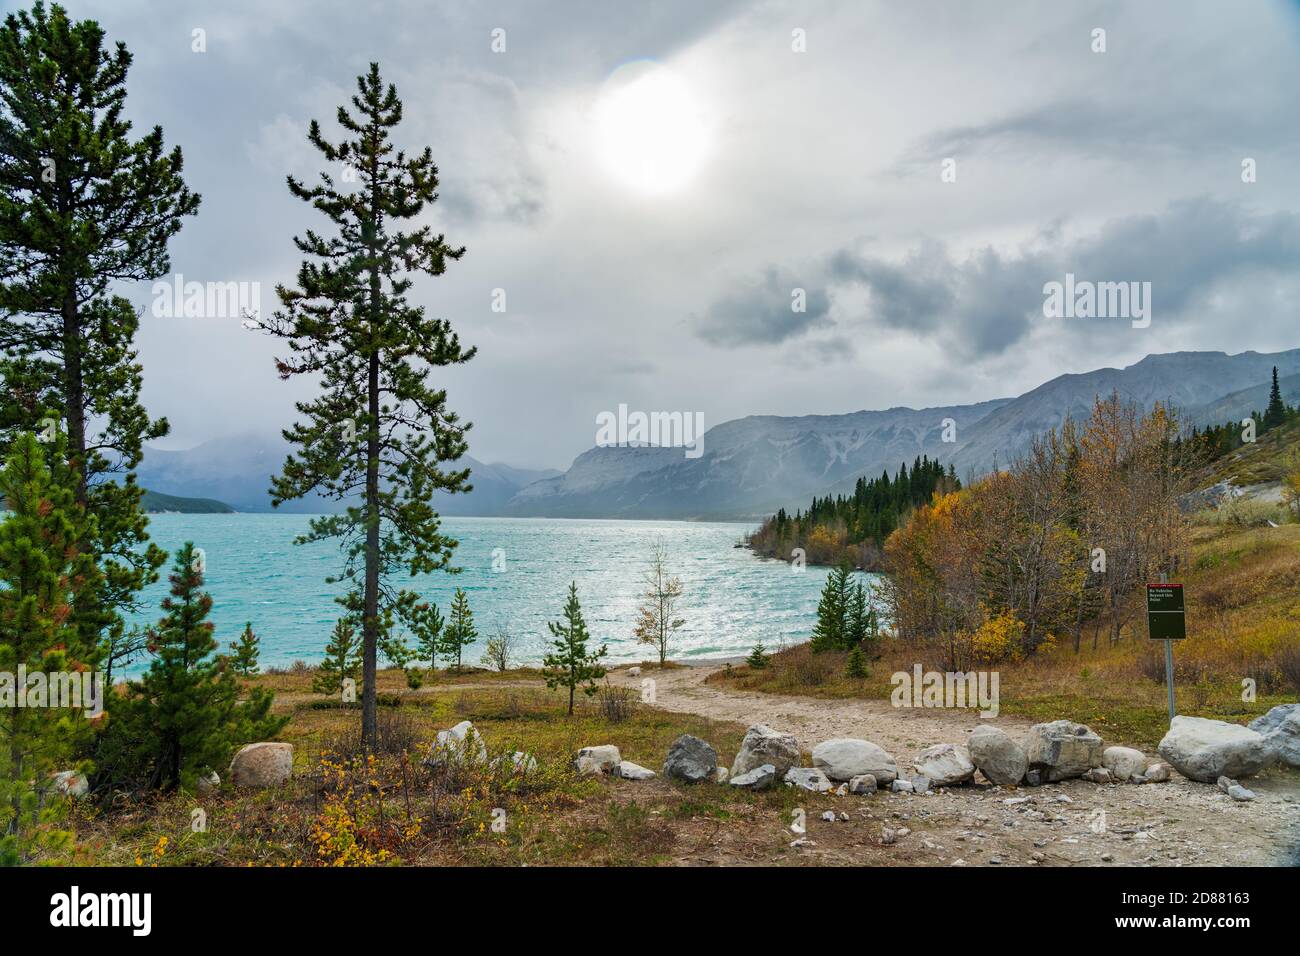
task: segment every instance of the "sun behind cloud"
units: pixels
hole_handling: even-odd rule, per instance
[[[654,61],[640,60],[620,66],[607,80],[595,110],[596,149],[603,164],[617,181],[642,195],[660,195],[676,191],[687,184],[705,161],[709,150],[709,135],[697,102],[684,80],[671,69]]]

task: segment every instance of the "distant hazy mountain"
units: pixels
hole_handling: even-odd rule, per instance
[[[142,497],[142,506],[145,511],[151,513],[214,514],[230,514],[236,510],[223,502],[212,499],[183,497],[165,494],[146,489]]]
[[[849,490],[858,477],[890,472],[924,454],[953,465],[963,479],[986,472],[996,461],[1004,463],[1026,448],[1032,437],[1059,426],[1067,414],[1085,420],[1095,397],[1115,392],[1145,408],[1157,400],[1173,402],[1193,424],[1220,423],[1265,408],[1272,366],[1277,365],[1288,401],[1300,400],[1300,349],[1277,353],[1183,352],[1150,356],[1129,367],[1060,376],[1022,395],[966,405],[920,409],[906,408],[796,417],[754,416],[722,423],[705,432],[701,457],[689,459],[681,447],[596,447],[579,455],[566,472],[537,471],[463,458],[475,490],[469,495],[437,496],[438,511],[450,515],[657,518],[758,518],[780,507],[804,507],[811,496]],[[283,462],[287,446],[279,437],[247,435],[210,441],[187,451],[147,450],[139,478],[142,485],[173,495],[217,499],[245,512],[269,511],[268,478]],[[282,510],[300,512],[334,511],[334,503],[315,500],[287,504]],[[953,425],[945,442],[945,419]]]
[[[279,435],[246,434],[211,440],[187,450],[147,449],[137,476],[140,484],[168,495],[216,499],[243,513],[272,511],[268,491],[271,475],[280,469],[289,448]],[[438,512],[449,515],[495,515],[526,484],[560,474],[554,470],[532,470],[497,464],[486,464],[466,456],[457,465],[471,468],[472,493],[449,495],[440,493],[436,496]],[[317,513],[338,510],[335,502],[315,498],[286,503],[276,510],[292,513]]]
[[[1113,392],[1146,408],[1157,400],[1173,402],[1193,419],[1214,410],[1208,421],[1230,420],[1240,409],[1263,408],[1273,365],[1283,377],[1300,374],[1300,349],[1275,354],[1191,352],[1152,355],[1129,367],[1060,376],[1016,398],[994,400],[973,405],[915,410],[907,408],[800,417],[751,417],[719,424],[705,433],[702,457],[688,460],[682,448],[598,447],[581,454],[563,475],[524,486],[505,507],[508,514],[548,516],[655,518],[754,518],[781,507],[804,507],[811,495],[848,490],[860,475],[875,476],[923,454],[954,465],[961,478],[977,475],[1023,451],[1034,436],[1059,426],[1067,414],[1085,420],[1095,397]],[[956,441],[943,442],[944,419],[953,419]]]

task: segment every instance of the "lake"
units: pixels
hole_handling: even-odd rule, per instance
[[[467,591],[480,639],[466,654],[466,663],[477,663],[486,637],[502,626],[520,638],[522,663],[539,663],[549,634],[545,623],[559,619],[570,580],[576,581],[587,625],[597,644],[607,642],[610,662],[649,659],[654,649],[636,643],[632,633],[652,544],[659,539],[667,550],[670,572],[683,580],[684,592],[678,615],[687,621],[677,633],[671,655],[675,659],[743,656],[759,641],[770,650],[809,639],[826,568],[795,571],[785,562],[755,558],[747,549],[734,547],[754,525],[736,523],[508,518],[446,518],[443,531],[459,540],[454,563],[463,570],[400,581],[447,610],[456,586]],[[199,515],[163,514],[150,517],[152,539],[170,552],[189,539],[206,552],[205,586],[214,600],[211,618],[224,649],[249,620],[262,641],[261,666],[319,661],[339,610],[332,598],[343,590],[324,581],[341,567],[340,551],[330,542],[295,547],[292,540],[306,529],[310,516],[271,514]],[[137,616],[137,623],[152,623],[167,586],[165,578],[144,594],[150,610]]]

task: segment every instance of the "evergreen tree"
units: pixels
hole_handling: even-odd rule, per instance
[[[233,653],[231,659],[232,666],[237,674],[246,678],[256,675],[259,671],[258,661],[260,652],[260,643],[251,626],[251,622],[246,622],[246,626],[237,641],[230,644],[230,648]]]
[[[439,645],[440,652],[445,660],[454,661],[454,666],[457,671],[461,671],[463,650],[474,643],[478,635],[473,620],[473,616],[466,593],[457,587],[450,608],[450,618],[443,630]]]
[[[571,582],[562,622],[548,622],[548,627],[554,638],[552,642],[553,652],[545,655],[543,665],[543,675],[549,688],[564,687],[568,689],[568,714],[572,716],[576,689],[581,685],[588,696],[597,691],[596,681],[605,676],[606,671],[598,662],[607,655],[607,646],[602,644],[598,651],[588,652],[587,643],[590,638],[581,610],[575,582]]]
[[[295,243],[306,258],[297,273],[297,288],[277,287],[282,309],[267,323],[268,332],[288,340],[291,355],[276,362],[282,378],[305,374],[320,382],[320,396],[296,405],[305,419],[283,433],[295,449],[273,481],[274,504],[314,493],[347,503],[344,512],[315,519],[300,542],[339,538],[346,557],[340,579],[352,586],[343,603],[361,622],[363,655],[362,743],[370,750],[377,746],[375,671],[380,633],[386,611],[408,611],[417,604],[410,592],[394,592],[387,580],[395,573],[424,574],[448,567],[456,541],[440,533],[438,516],[429,502],[436,492],[468,491],[468,469],[441,471],[438,464],[457,460],[466,452],[465,425],[446,406],[446,391],[427,382],[431,370],[468,361],[475,351],[463,349],[447,320],[431,318],[406,299],[415,274],[442,275],[448,262],[464,255],[426,224],[403,232],[395,227],[424,215],[437,197],[438,172],[428,148],[415,157],[396,150],[389,133],[402,120],[402,104],[373,62],[347,107],[336,113],[347,137],[337,143],[328,141],[314,120],[307,137],[328,163],[345,172],[339,185],[327,171],[313,187],[288,177],[289,191],[324,214],[337,229],[329,237],[310,230]]]
[[[824,585],[817,612],[817,621],[814,627],[812,642],[813,650],[818,652],[846,647],[848,643],[850,610],[853,597],[851,580],[852,570],[847,562],[841,562],[829,574]]]
[[[344,678],[356,678],[361,665],[360,644],[356,636],[355,628],[350,619],[345,617],[337,620],[330,640],[325,650],[325,657],[319,665],[312,681],[312,692],[329,695],[341,693]]]
[[[746,658],[746,662],[751,668],[758,669],[764,669],[769,665],[770,659],[766,653],[764,645],[761,642],[754,645],[750,653]]]
[[[855,679],[864,679],[869,676],[869,671],[867,666],[865,654],[860,646],[852,648],[846,663],[846,672],[848,677]]]
[[[240,702],[241,687],[227,657],[217,655],[212,623],[207,621],[213,599],[202,590],[203,578],[192,542],[186,542],[175,556],[169,596],[160,603],[165,615],[149,633],[154,660],[141,679],[129,685],[130,701],[123,723],[134,740],[133,760],[143,782],[151,789],[172,791],[181,786],[190,787],[198,776],[227,765],[236,745],[273,736],[288,719],[270,716],[272,695],[263,688],[252,688],[245,702]]]
[[[98,595],[74,608],[83,632],[100,634],[107,648],[103,667],[111,684],[113,666],[137,649],[124,628],[123,615],[139,608],[136,594],[155,579],[166,554],[149,542],[134,470],[141,460],[143,443],[167,434],[167,421],[150,419],[140,403],[141,372],[133,342],[139,320],[130,302],[112,291],[121,283],[155,278],[169,271],[167,244],[200,203],[183,183],[181,149],[165,152],[160,126],[135,139],[125,117],[126,77],[133,58],[122,43],[108,47],[103,30],[93,21],[72,22],[63,7],[37,1],[30,10],[9,14],[0,28],[0,353],[5,384],[0,402],[0,444],[7,445],[18,432],[42,430],[48,409],[66,437],[76,500],[95,521],[78,547],[91,553],[100,567]]]
[[[1272,369],[1272,377],[1269,401],[1262,419],[1262,425],[1265,430],[1284,424],[1287,416],[1287,408],[1282,398],[1279,382],[1278,370],[1275,365]]]
[[[431,671],[436,670],[438,656],[440,652],[442,632],[446,622],[435,602],[418,603],[412,608],[409,617],[411,627],[416,639],[416,650],[422,660],[427,660]]]
[[[874,608],[870,607],[864,585],[859,581],[852,589],[849,599],[844,632],[845,647],[856,650],[873,635]]]
[[[82,698],[81,711],[62,706],[19,706],[16,697],[29,689],[15,680],[19,667],[48,675],[92,671],[98,663],[96,643],[85,641],[69,614],[81,591],[96,589],[96,570],[87,553],[78,551],[75,543],[86,533],[84,513],[75,501],[75,474],[62,464],[65,452],[61,439],[53,448],[54,469],[46,465],[45,450],[31,433],[15,438],[0,477],[0,492],[8,511],[0,525],[0,672],[8,678],[0,683],[0,866],[26,862],[41,848],[49,849],[66,842],[65,835],[47,829],[48,814],[41,805],[48,775],[71,764],[93,726],[83,709],[93,703]]]

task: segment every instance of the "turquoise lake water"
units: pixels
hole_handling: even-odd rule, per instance
[[[539,662],[549,635],[545,622],[559,619],[569,582],[576,581],[588,628],[597,642],[607,642],[612,663],[652,657],[652,648],[636,645],[632,632],[652,542],[660,539],[668,551],[670,571],[684,581],[680,615],[687,621],[675,639],[671,656],[678,659],[744,655],[759,641],[771,649],[809,639],[826,568],[811,568],[795,573],[787,563],[756,558],[746,549],[734,548],[752,524],[551,519],[446,518],[443,530],[460,541],[455,560],[462,573],[403,579],[401,583],[438,602],[445,614],[456,586],[468,592],[480,643],[466,652],[466,662],[477,663],[487,636],[503,625],[520,638],[522,662]],[[262,666],[319,660],[339,612],[333,598],[342,588],[324,583],[341,566],[339,550],[328,542],[295,547],[292,540],[306,529],[310,516],[269,514],[205,515],[166,514],[150,517],[152,539],[170,552],[189,539],[206,552],[205,585],[213,599],[212,621],[223,649],[250,620],[262,643]],[[144,594],[150,610],[136,617],[139,623],[153,623],[166,588],[165,578]]]

